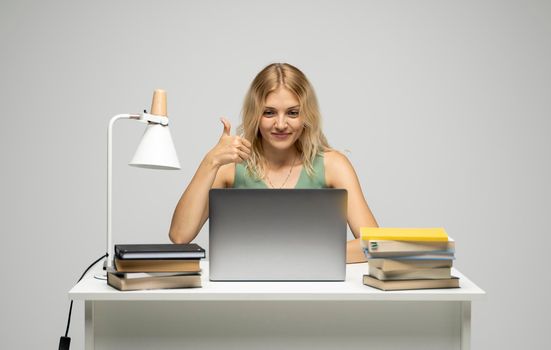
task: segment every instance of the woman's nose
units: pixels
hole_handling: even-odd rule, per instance
[[[278,129],[285,129],[286,125],[286,116],[284,115],[278,115],[276,119],[276,122],[275,127]]]

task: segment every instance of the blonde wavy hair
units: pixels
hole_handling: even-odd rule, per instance
[[[300,155],[308,176],[312,177],[314,173],[313,164],[315,157],[319,154],[331,149],[322,131],[321,124],[321,116],[314,90],[306,77],[298,68],[286,63],[275,63],[267,66],[254,78],[244,100],[242,112],[242,124],[237,127],[237,134],[251,142],[251,155],[245,164],[249,175],[257,179],[262,179],[265,173],[266,163],[263,154],[262,137],[259,131],[259,124],[264,111],[267,95],[282,86],[294,93],[299,101],[299,117],[303,117],[304,129],[300,138],[294,143]]]

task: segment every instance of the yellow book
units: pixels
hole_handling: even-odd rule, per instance
[[[448,241],[448,236],[443,228],[386,228],[360,227],[361,241],[376,240],[385,240],[408,241],[437,241],[439,242]]]

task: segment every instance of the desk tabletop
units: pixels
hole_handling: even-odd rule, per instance
[[[68,293],[70,299],[91,301],[124,300],[154,300],[158,301],[167,300],[216,300],[220,301],[241,300],[344,300],[367,300],[382,301],[386,300],[409,301],[417,300],[436,301],[470,301],[483,298],[486,293],[457,270],[453,269],[452,274],[460,278],[460,288],[395,291],[383,291],[364,285],[362,281],[362,275],[368,273],[368,263],[347,264],[346,280],[342,282],[215,282],[209,281],[208,269],[208,261],[201,261],[202,275],[202,288],[146,290],[121,292],[107,285],[106,281],[93,277],[102,270],[99,266],[95,270],[90,272],[76,285]]]

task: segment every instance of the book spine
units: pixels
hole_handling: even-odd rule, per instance
[[[400,260],[402,259],[407,260],[409,259],[414,260],[418,259],[429,260],[455,260],[454,253],[445,251],[443,252],[431,252],[428,254],[424,252],[418,254],[414,254],[408,253],[409,254],[402,253],[392,254],[375,254],[364,248],[363,250],[365,255],[368,260],[370,259],[391,258],[396,260]]]
[[[415,270],[420,269],[435,268],[450,267],[453,265],[453,260],[428,260],[424,259],[412,260],[398,260],[390,258],[378,258],[374,259],[369,259],[369,266],[377,267],[386,272],[405,271]]]
[[[451,253],[455,252],[455,245],[453,241],[447,242],[411,242],[401,241],[379,240],[368,240],[361,242],[362,247],[367,248],[372,254],[379,253],[397,253],[403,255],[407,254],[432,253],[439,253],[444,252]]]

